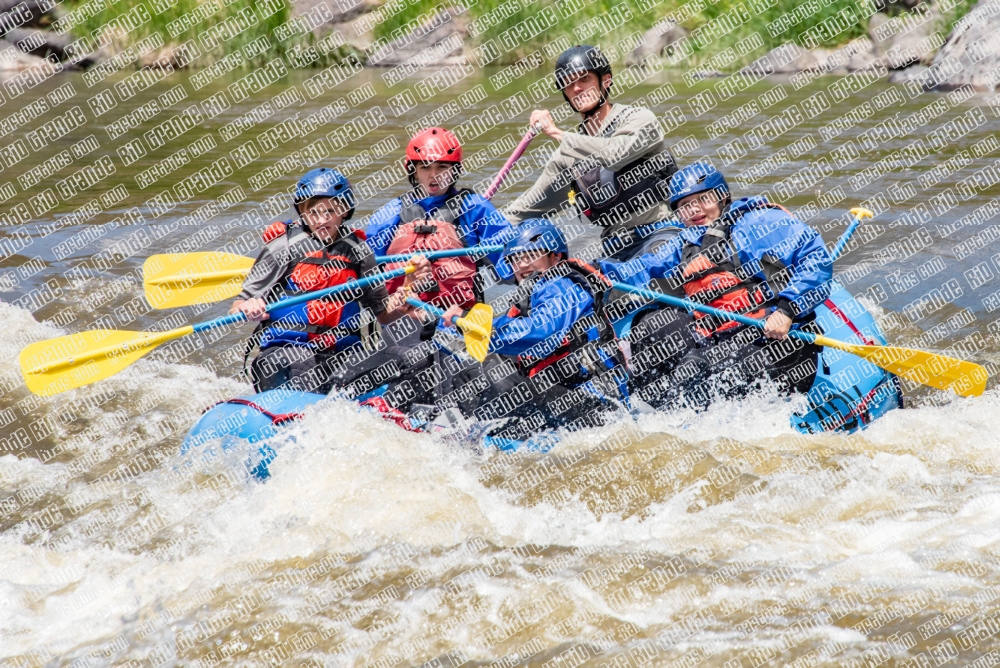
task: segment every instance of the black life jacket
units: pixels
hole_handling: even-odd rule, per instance
[[[644,212],[658,203],[669,201],[669,179],[678,171],[676,162],[670,151],[665,149],[651,156],[644,156],[615,172],[590,160],[579,160],[573,167],[577,206],[592,223],[605,227],[621,223],[630,217]],[[599,136],[609,139],[629,112],[622,112],[606,126]],[[581,123],[580,132],[585,132]]]
[[[514,360],[515,366],[522,375],[530,378],[565,359],[565,371],[561,370],[559,383],[567,385],[578,385],[611,370],[600,351],[617,366],[624,367],[625,361],[613,328],[605,310],[605,297],[612,288],[610,282],[594,267],[578,259],[570,258],[549,269],[535,280],[548,280],[558,277],[565,277],[581,287],[591,295],[594,305],[594,312],[573,324],[567,335],[556,349],[545,357],[536,357],[525,354],[518,355]],[[511,317],[531,317],[531,290],[524,290],[506,314]],[[588,330],[597,327],[597,339],[591,339]]]

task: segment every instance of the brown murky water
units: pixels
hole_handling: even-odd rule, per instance
[[[251,255],[263,224],[289,213],[287,193],[318,139],[334,132],[340,146],[325,164],[350,166],[351,181],[369,195],[359,211],[365,215],[404,190],[394,173],[411,124],[434,112],[448,128],[478,118],[484,132],[467,143],[467,185],[491,179],[520,136],[530,81],[494,93],[487,79],[471,77],[397,117],[379,73],[365,72],[311,100],[305,75],[287,78],[211,117],[161,125],[197,102],[201,110],[239,76],[224,77],[196,91],[187,72],[173,75],[95,118],[94,90],[78,75],[60,76],[5,104],[7,118],[44,97],[51,111],[7,133],[0,243],[0,351],[0,656],[9,665],[211,666],[216,665],[433,666],[891,666],[996,665],[1000,657],[1000,468],[996,390],[976,399],[955,399],[925,390],[910,391],[908,403],[857,435],[801,436],[787,422],[801,401],[767,393],[695,413],[664,414],[565,437],[549,454],[483,452],[443,438],[405,432],[343,402],[323,402],[271,442],[280,453],[264,485],[237,473],[248,452],[211,449],[179,456],[181,437],[207,405],[249,389],[240,375],[243,331],[166,346],[110,380],[49,399],[34,398],[19,379],[16,354],[26,343],[88,328],[164,329],[221,315],[225,306],[152,312],[142,297],[141,262],[153,253],[224,249]],[[717,83],[686,84],[659,74],[619,94],[625,102],[643,96],[663,118],[686,117],[669,135],[683,163],[707,155],[730,174],[740,196],[766,191],[836,241],[848,208],[870,199],[882,212],[862,228],[836,274],[873,311],[894,343],[948,352],[995,368],[997,242],[988,208],[1000,192],[983,170],[1000,159],[999,122],[987,96],[921,94],[877,83],[838,102],[824,77],[797,91],[789,81],[763,81],[701,114],[693,96]],[[35,150],[31,131],[77,107],[88,122]],[[784,132],[775,120],[738,147],[733,139],[795,105],[807,119]],[[286,120],[308,118],[329,104],[332,111],[306,136],[289,136]],[[833,121],[864,102],[872,114],[838,133]],[[939,150],[931,142],[964,120],[971,131]],[[194,196],[168,210],[160,194],[179,185]],[[124,166],[147,131],[162,146]],[[502,206],[532,178],[526,170],[495,198]],[[539,137],[523,163],[528,168],[554,147]],[[259,127],[236,134],[240,116],[267,115]],[[139,118],[153,101],[165,109],[129,129],[123,117]],[[894,122],[904,134],[881,142],[878,128]],[[361,118],[378,119],[380,108],[386,121],[363,135]],[[252,136],[263,150],[256,157],[239,148]],[[727,119],[749,116],[736,132],[725,132]],[[595,237],[589,229],[573,241],[581,249]],[[110,172],[115,171],[91,186],[86,174]]]

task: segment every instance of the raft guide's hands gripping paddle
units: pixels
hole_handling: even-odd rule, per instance
[[[110,330],[92,330],[29,344],[19,354],[20,371],[30,391],[41,396],[49,396],[94,383],[116,374],[164,343],[195,333],[242,322],[248,318],[241,312],[164,332],[141,332]],[[303,294],[268,304],[267,311],[340,294],[415,272],[416,266],[408,266],[348,282],[337,286]]]

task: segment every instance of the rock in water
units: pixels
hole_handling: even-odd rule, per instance
[[[934,58],[924,83],[925,89],[952,90],[969,83],[979,91],[993,91],[1000,80],[1000,42],[993,37],[1000,29],[1000,4],[992,0],[979,3],[962,19],[955,26],[944,44]]]
[[[787,42],[755,60],[754,62],[741,69],[738,73],[748,76],[759,77],[774,74],[789,74],[822,69],[821,56],[824,60],[827,56],[826,52],[817,55],[800,47],[793,42]]]
[[[46,62],[43,58],[23,52],[12,43],[4,39],[0,38],[0,72],[16,72],[25,70],[36,65],[42,65]]]
[[[888,82],[892,84],[903,84],[909,81],[917,81],[922,83],[927,75],[929,68],[922,65],[915,65],[908,68],[891,72],[888,78]]]

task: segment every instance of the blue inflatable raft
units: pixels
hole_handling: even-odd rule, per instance
[[[896,377],[860,358],[829,348],[824,348],[818,357],[816,377],[808,393],[808,412],[791,415],[791,425],[801,433],[843,432],[850,433],[863,428],[890,410],[902,407],[902,394]],[[326,395],[282,390],[273,390],[219,403],[208,410],[188,434],[182,447],[182,454],[219,438],[224,449],[248,442],[261,444],[248,466],[252,474],[265,479],[276,452],[264,442],[275,435],[283,424],[298,418],[306,407],[325,399]],[[816,320],[824,335],[847,342],[868,345],[883,345],[887,343],[873,318],[850,293],[834,280],[830,296],[816,310]],[[508,450],[547,450],[554,442],[554,438],[543,435],[526,442],[484,437],[481,442],[485,446]],[[392,414],[379,407],[377,390],[358,399],[410,431],[424,431],[429,424],[416,418]]]
[[[304,409],[321,401],[328,399],[328,395],[280,389],[276,389],[220,402],[210,407],[188,433],[181,447],[181,455],[186,454],[207,444],[218,445],[225,451],[260,443],[245,464],[252,475],[260,479],[267,479],[270,475],[269,466],[276,456],[275,451],[266,441],[276,435],[282,425],[300,418]],[[396,423],[401,427],[414,432],[439,431],[441,427],[415,417],[404,416],[379,400],[387,385],[358,398],[365,407]],[[485,435],[478,436],[475,440],[484,447],[507,451],[524,450],[543,452],[549,450],[559,439],[554,433],[542,433],[524,441]]]

